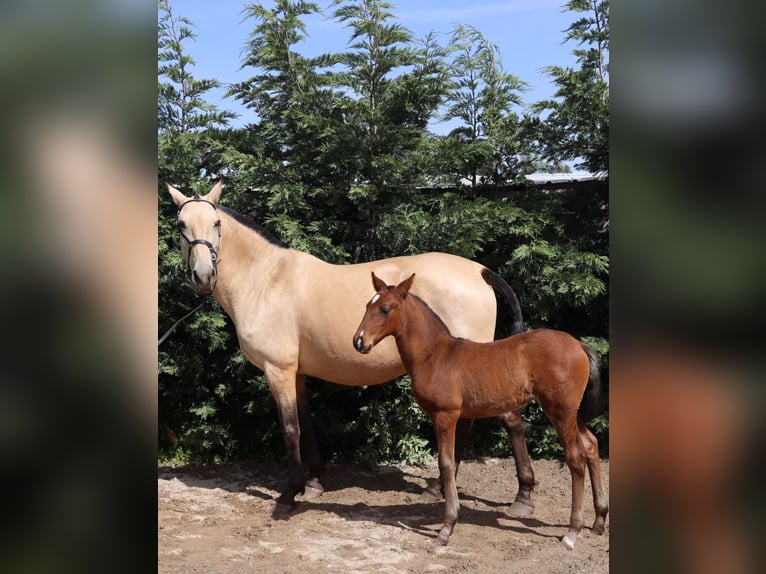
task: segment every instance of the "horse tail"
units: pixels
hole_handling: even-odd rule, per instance
[[[598,416],[601,412],[600,404],[601,384],[601,361],[597,351],[582,342],[581,345],[588,358],[590,366],[590,370],[589,379],[579,409],[579,415],[583,422],[587,422]]]
[[[482,276],[486,283],[492,287],[497,293],[501,294],[510,308],[513,318],[511,326],[511,336],[525,331],[521,307],[518,299],[515,293],[508,283],[499,275],[486,267],[482,269]]]

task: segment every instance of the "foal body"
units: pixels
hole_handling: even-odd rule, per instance
[[[415,274],[396,286],[388,286],[373,274],[373,284],[377,292],[369,303],[364,317],[354,337],[354,346],[360,353],[368,353],[376,344],[389,335],[394,337],[403,363],[411,376],[415,398],[434,424],[439,455],[439,465],[446,500],[444,522],[436,541],[446,545],[457,520],[459,505],[456,486],[455,435],[459,420],[494,416],[521,408],[533,399],[538,401],[558,433],[572,477],[572,503],[570,527],[562,542],[571,549],[583,525],[584,476],[586,465],[590,473],[596,516],[592,531],[603,534],[608,505],[603,489],[597,440],[578,417],[578,409],[589,381],[596,383],[598,374],[595,353],[565,332],[543,329],[520,334],[499,341],[480,343],[453,337],[444,323],[420,298],[408,294]]]

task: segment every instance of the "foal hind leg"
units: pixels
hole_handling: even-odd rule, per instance
[[[444,483],[445,507],[444,522],[436,539],[437,544],[446,545],[453,530],[459,513],[459,502],[456,485],[455,440],[455,433],[459,415],[455,412],[441,411],[433,414],[432,419],[434,426],[437,441],[440,473]]]
[[[309,474],[302,497],[303,500],[311,500],[319,497],[325,492],[320,481],[320,476],[323,470],[323,463],[314,433],[307,399],[304,374],[296,374],[297,403],[301,434],[300,439],[308,466]]]
[[[509,516],[518,517],[529,516],[534,510],[534,505],[531,498],[532,491],[536,483],[528,451],[523,428],[523,423],[520,410],[516,410],[504,414],[499,417],[501,423],[509,435],[512,445],[519,489],[514,501],[508,512]]]
[[[592,529],[593,532],[600,535],[604,533],[606,517],[608,512],[608,500],[604,491],[599,453],[598,442],[596,438],[580,419],[578,422],[578,427],[581,443],[585,451],[592,489],[594,503],[595,519]]]
[[[558,404],[551,404],[550,400],[542,400],[542,408],[555,428],[560,442],[564,450],[566,462],[570,470],[572,481],[572,501],[569,532],[562,538],[563,545],[571,550],[583,526],[584,520],[583,511],[584,489],[584,481],[587,457],[583,446],[581,442],[577,419],[577,409]]]

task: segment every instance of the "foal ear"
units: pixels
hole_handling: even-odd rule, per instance
[[[166,184],[169,192],[175,204],[179,207],[184,203],[189,200],[183,193],[171,185],[170,184]]]
[[[386,283],[382,280],[376,276],[374,272],[371,273],[373,286],[376,292],[378,292],[382,290],[386,287]]]
[[[222,189],[223,183],[223,177],[217,182],[203,199],[207,200],[214,204],[218,204],[220,197]]]
[[[397,289],[402,297],[402,299],[406,297],[411,287],[415,277],[415,272],[410,277],[401,282],[397,287]]]

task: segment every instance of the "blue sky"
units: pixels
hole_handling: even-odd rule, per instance
[[[415,38],[423,38],[430,30],[440,35],[443,44],[447,43],[448,35],[456,24],[474,25],[491,41],[498,45],[504,69],[529,84],[529,90],[521,95],[526,105],[552,96],[556,88],[540,69],[548,65],[573,66],[575,62],[571,52],[577,46],[572,42],[563,43],[564,31],[577,18],[577,14],[562,11],[565,0],[476,0],[469,6],[467,0],[389,0],[394,7],[392,11],[400,23],[409,29]],[[243,9],[249,2],[238,0],[170,0],[174,15],[187,17],[192,22],[196,41],[187,41],[185,48],[195,61],[193,73],[196,78],[216,79],[224,85],[246,79],[254,74],[252,69],[240,70],[243,49],[255,21],[244,19]],[[348,29],[324,16],[312,16],[304,20],[309,38],[298,46],[299,51],[308,56],[344,50],[349,39]],[[208,99],[223,109],[231,110],[241,115],[231,124],[236,127],[254,121],[252,114],[233,99],[223,99],[224,88],[208,94]],[[315,0],[328,15],[330,0]],[[431,129],[440,133],[447,128],[434,124]],[[264,5],[270,7],[274,2],[264,1]]]

